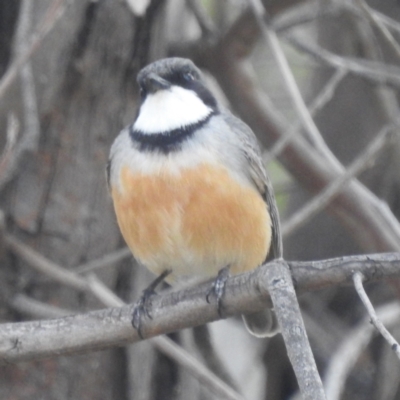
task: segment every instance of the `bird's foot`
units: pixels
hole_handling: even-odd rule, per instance
[[[148,318],[152,319],[151,310],[151,303],[150,298],[156,294],[155,289],[171,272],[170,270],[165,270],[162,274],[155,279],[142,293],[141,297],[139,299],[135,304],[132,316],[132,320],[131,322],[134,329],[136,329],[141,339],[143,339],[142,330],[142,319],[147,316]]]
[[[207,303],[210,303],[210,296],[215,295],[217,302],[217,308],[219,316],[222,318],[224,317],[222,299],[225,292],[225,286],[230,274],[229,275],[230,264],[220,270],[216,278],[213,282],[211,287],[206,296]]]

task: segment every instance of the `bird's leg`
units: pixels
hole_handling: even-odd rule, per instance
[[[142,317],[146,316],[152,319],[150,311],[150,307],[151,305],[149,301],[152,295],[156,294],[155,290],[158,285],[171,273],[171,270],[166,270],[161,274],[143,291],[141,296],[134,306],[132,317],[132,325],[137,331],[141,339],[143,339],[142,332],[141,333]]]
[[[230,273],[229,274],[230,264],[220,270],[216,278],[213,282],[211,287],[206,296],[207,303],[210,303],[210,297],[213,293],[215,296],[217,301],[217,305],[218,313],[220,317],[224,317],[223,312],[223,307],[222,300],[225,290],[226,283],[229,277]]]

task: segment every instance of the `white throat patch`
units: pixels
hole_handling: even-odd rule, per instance
[[[205,119],[213,110],[205,104],[193,91],[177,86],[173,86],[165,90],[160,90],[153,94],[149,94],[141,106],[138,118],[134,124],[133,128],[140,131],[145,134],[155,134],[169,131],[199,122]]]

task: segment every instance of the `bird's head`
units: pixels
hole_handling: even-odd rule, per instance
[[[147,135],[164,133],[196,124],[204,120],[217,111],[217,102],[205,84],[201,73],[191,60],[180,58],[167,58],[155,62],[142,69],[138,74],[137,81],[140,89],[141,103],[138,114],[133,126],[134,130]]]

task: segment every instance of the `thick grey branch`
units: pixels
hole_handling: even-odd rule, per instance
[[[92,351],[139,341],[137,333],[131,326],[132,305],[119,308],[110,308],[53,320],[0,324],[0,361],[7,362],[28,360],[78,352]],[[315,290],[329,286],[351,284],[353,274],[358,271],[362,272],[367,282],[400,275],[400,253],[386,253],[364,256],[352,256],[320,261],[302,262],[288,262],[296,288],[300,292]],[[216,305],[207,303],[205,295],[209,289],[208,283],[185,290],[155,296],[152,301],[152,319],[146,320],[143,327],[143,333],[146,338],[214,321],[219,318]],[[252,272],[232,277],[228,280],[224,302],[227,316],[259,310],[271,301],[267,290],[268,270],[278,263],[269,263]]]
[[[304,399],[311,400],[322,400],[326,398],[324,392],[323,387],[310,346],[294,288],[288,266],[285,262],[276,262],[265,268],[265,274],[269,291],[272,299],[276,315],[277,316],[289,358],[295,372],[301,393]]]

